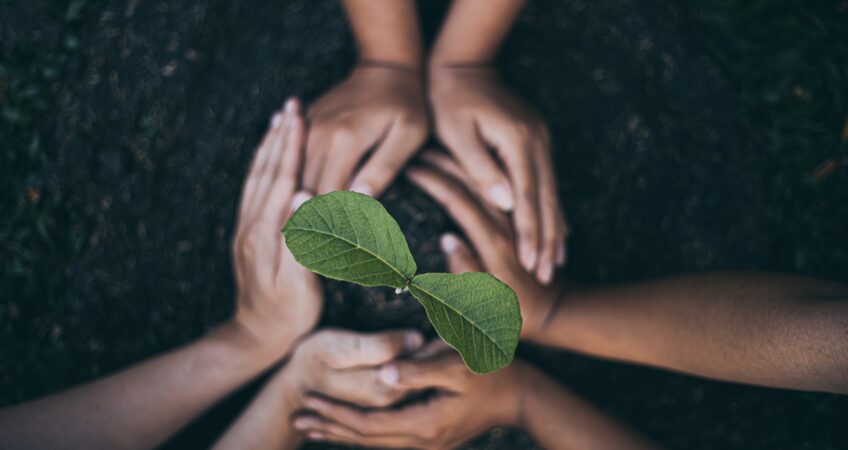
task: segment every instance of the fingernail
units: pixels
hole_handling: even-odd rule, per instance
[[[537,258],[537,253],[535,249],[531,246],[527,244],[523,244],[521,247],[521,262],[523,267],[528,271],[532,271],[536,264]]]
[[[292,204],[291,207],[293,211],[295,211],[300,208],[301,205],[313,197],[310,194],[304,191],[299,191],[301,192],[296,193],[292,200]]]
[[[406,351],[409,352],[419,349],[424,343],[424,339],[422,335],[418,332],[414,332],[406,335],[404,345]]]
[[[291,113],[295,112],[297,105],[295,98],[289,98],[285,103],[284,108],[285,112]]]
[[[559,267],[563,266],[566,260],[566,248],[564,242],[557,247],[555,259],[556,259],[556,263]]]
[[[541,283],[546,285],[550,283],[553,273],[553,268],[550,260],[544,258],[540,263],[538,273],[538,278]]]
[[[444,253],[451,254],[455,252],[459,247],[461,245],[459,239],[455,235],[451,234],[444,234],[441,239],[441,247]]]
[[[507,211],[511,211],[513,208],[513,196],[512,191],[508,183],[505,182],[501,182],[489,188],[488,195],[491,201],[502,210]]]
[[[324,435],[323,435],[319,433],[311,432],[307,434],[307,437],[312,440],[324,440]]]
[[[388,385],[393,386],[397,384],[399,379],[399,375],[397,367],[393,364],[389,364],[384,366],[380,368],[378,375],[382,382]]]
[[[297,429],[302,430],[306,429],[311,427],[313,421],[307,418],[297,418],[294,422],[293,426]]]
[[[362,182],[358,182],[351,186],[350,191],[357,192],[369,196],[373,196],[373,191],[371,188],[371,186],[366,183]]]
[[[272,118],[271,124],[271,128],[277,128],[282,122],[283,117],[282,114],[278,112],[277,114],[276,112]]]

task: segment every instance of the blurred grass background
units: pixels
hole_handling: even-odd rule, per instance
[[[333,0],[258,3],[224,0],[201,2],[78,0],[34,1],[0,0],[0,368],[0,405],[16,402],[86,380],[196,337],[229,313],[233,288],[227,254],[234,205],[248,157],[272,110],[290,93],[313,99],[345,74],[355,55],[341,11]],[[589,283],[617,282],[698,270],[761,269],[848,280],[848,1],[790,1],[532,0],[504,48],[501,63],[507,79],[545,114],[553,129],[563,200],[574,227],[568,275]],[[691,448],[846,448],[848,409],[844,397],[793,393],[727,385],[566,355],[528,354],[593,400],[669,446]],[[434,258],[436,234],[450,224],[418,193],[401,182],[384,200],[410,235],[414,251]],[[421,316],[353,297],[371,295],[330,285],[326,323],[362,328],[417,324]],[[477,445],[496,449],[523,446],[524,440],[497,434]],[[444,1],[424,14],[431,36]]]

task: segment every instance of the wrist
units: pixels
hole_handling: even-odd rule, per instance
[[[303,333],[298,332],[288,327],[251,317],[246,314],[237,313],[231,320],[215,331],[247,355],[251,355],[256,358],[267,360],[269,365],[288,355],[295,343]]]
[[[472,83],[488,80],[495,82],[500,82],[500,73],[494,66],[483,64],[444,63],[444,64],[428,66],[428,76],[427,80],[431,93],[439,94],[439,91],[448,91]]]
[[[529,429],[529,424],[533,422],[533,418],[539,399],[539,395],[545,395],[546,390],[551,388],[551,380],[543,373],[531,365],[522,363],[521,366],[521,376],[517,387],[518,393],[517,410],[515,414],[515,419],[512,425],[525,430]]]

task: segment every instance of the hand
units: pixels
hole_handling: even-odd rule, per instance
[[[278,346],[281,355],[300,336],[312,329],[318,319],[322,306],[322,291],[316,276],[298,264],[285,246],[281,230],[289,215],[310,196],[303,192],[295,194],[304,141],[304,125],[297,100],[290,99],[286,104],[285,112],[278,112],[272,120],[271,126],[255,155],[242,195],[237,228],[233,245],[233,257],[238,286],[237,309],[234,322],[256,341],[269,346]]]
[[[545,285],[553,279],[554,266],[563,266],[566,258],[566,222],[558,201],[556,179],[552,168],[551,147],[549,131],[538,113],[503,86],[496,71],[490,68],[466,66],[439,66],[431,68],[430,97],[438,137],[454,156],[471,180],[473,188],[489,203],[503,211],[514,211],[513,220],[517,236],[517,246],[522,266]],[[503,166],[490,154],[490,149],[495,152]]]
[[[420,348],[424,342],[423,336],[416,330],[404,330],[367,334],[341,330],[328,329],[315,333],[298,346],[285,370],[285,375],[290,385],[297,386],[293,390],[299,398],[309,392],[318,392],[346,402],[353,403],[367,407],[385,407],[398,401],[407,392],[384,382],[385,374],[380,372],[381,365],[405,355],[409,355]]]
[[[517,362],[494,373],[483,376],[470,373],[456,352],[450,349],[439,340],[411,359],[386,364],[381,371],[393,374],[386,377],[397,388],[408,391],[437,388],[433,397],[394,409],[363,410],[336,401],[312,396],[305,401],[306,407],[318,415],[300,416],[294,420],[295,426],[306,433],[309,439],[370,447],[409,448],[453,448],[495,426],[502,425],[518,425],[522,392],[521,383],[524,364]]]
[[[514,239],[507,217],[501,212],[488,207],[476,200],[468,187],[473,184],[467,174],[447,155],[430,150],[422,156],[428,167],[411,167],[407,172],[408,178],[436,200],[453,218],[473,245],[477,255],[458,237],[448,234],[442,237],[442,247],[446,254],[450,272],[486,271],[490,273],[514,289],[519,300],[523,320],[522,337],[533,339],[542,329],[557,300],[560,290],[558,286],[544,286],[522,269],[515,251]]]
[[[310,126],[304,175],[304,185],[310,190],[319,194],[337,190],[349,189],[373,196],[380,195],[424,141],[428,131],[427,116],[423,92],[423,84],[420,74],[411,69],[386,65],[368,64],[357,67],[348,78],[322,97],[308,111]],[[366,154],[373,149],[367,159]]]
[[[380,365],[416,350],[422,345],[423,339],[420,333],[411,330],[366,334],[337,330],[323,330],[308,337],[299,343],[288,363],[272,377],[239,418],[221,438],[216,445],[215,449],[276,448],[296,448],[302,439],[301,433],[288,425],[292,415],[303,407],[303,400],[307,393],[318,390],[348,401],[371,406],[385,406],[398,400],[405,392],[401,389],[380,381]]]

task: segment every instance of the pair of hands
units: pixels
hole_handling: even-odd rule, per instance
[[[355,68],[349,77],[318,100],[308,111],[310,128],[304,173],[304,186],[317,194],[338,190],[349,189],[375,196],[380,195],[419,149],[429,134],[428,111],[432,111],[436,134],[467,175],[473,189],[485,202],[504,212],[512,212],[512,222],[516,232],[516,243],[522,267],[544,284],[551,282],[556,267],[565,264],[567,225],[558,201],[556,182],[552,166],[551,143],[548,129],[537,112],[503,85],[494,69],[483,66],[439,66],[431,68],[426,89],[421,71],[387,64],[364,62]]]
[[[314,412],[293,419],[292,425],[312,438],[373,445],[442,447],[455,445],[497,424],[516,424],[520,400],[520,374],[524,367],[519,361],[494,374],[480,377],[469,372],[458,355],[439,341],[422,348],[423,338],[416,331],[398,331],[368,335],[327,329],[301,340],[288,363],[275,377],[283,379],[289,388],[280,400],[293,412],[305,408]],[[310,197],[298,181],[306,135],[298,101],[289,100],[284,111],[276,114],[257,152],[244,189],[233,248],[239,292],[235,323],[264,346],[280,348],[283,355],[316,325],[322,306],[322,293],[316,276],[296,263],[286,247],[279,230],[294,210]],[[475,199],[473,182],[450,156],[430,150],[423,155],[424,166],[410,168],[407,176],[448,210],[478,250],[479,260],[464,241],[453,235],[442,236],[442,244],[452,272],[487,270],[514,288],[521,302],[525,337],[539,331],[556,295],[552,289],[540,285],[533,275],[524,271],[514,250],[515,241],[508,215]],[[430,388],[438,390],[433,397],[398,410],[387,409],[413,392]],[[479,405],[485,401],[489,414],[479,414]],[[376,409],[368,413],[345,405]]]

